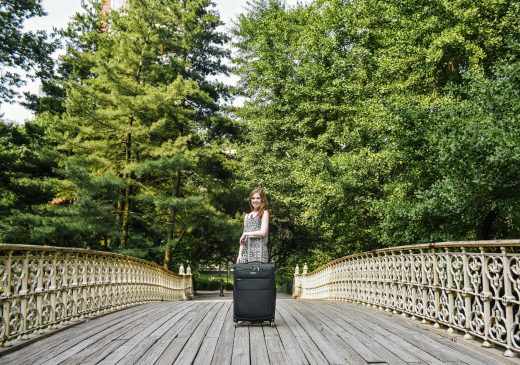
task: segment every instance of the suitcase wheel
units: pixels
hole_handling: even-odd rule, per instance
[[[271,322],[270,320],[270,325],[271,327],[275,327],[275,323],[273,319]]]

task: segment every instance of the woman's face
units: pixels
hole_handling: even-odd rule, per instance
[[[251,198],[251,204],[255,210],[259,209],[260,206],[262,202],[261,201],[261,197],[259,193],[254,193]]]

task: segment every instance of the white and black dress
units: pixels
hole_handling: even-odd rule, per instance
[[[268,255],[267,244],[268,240],[267,235],[263,237],[247,236],[243,246],[242,253],[239,259],[239,263],[246,263],[252,261],[268,262]],[[252,214],[247,214],[244,220],[244,233],[258,231],[261,229],[261,218]]]

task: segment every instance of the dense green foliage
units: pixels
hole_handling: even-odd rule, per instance
[[[38,116],[24,127],[4,126],[0,132],[2,157],[0,239],[9,242],[78,246],[117,251],[151,259],[173,268],[178,262],[219,263],[235,260],[247,192],[258,185],[266,190],[271,212],[270,255],[277,262],[279,277],[291,277],[294,264],[306,262],[312,267],[346,254],[388,246],[437,241],[517,238],[520,233],[520,119],[520,5],[514,1],[433,1],[426,7],[422,1],[319,0],[289,8],[280,0],[255,0],[236,21],[233,34],[235,72],[240,78],[239,89],[246,101],[232,113],[224,107],[231,94],[214,76],[228,72],[222,62],[227,56],[227,36],[217,31],[220,21],[208,0],[131,1],[127,10],[103,15],[99,2],[93,2],[84,13],[76,15],[64,33],[68,48],[60,63],[61,77],[47,84],[53,96],[34,101]]]
[[[57,175],[52,185],[52,196],[43,202],[35,202],[23,211],[12,211],[6,222],[18,222],[4,230],[3,241],[46,243],[111,250],[155,260],[170,268],[182,261],[206,262],[231,259],[230,244],[238,234],[235,217],[236,205],[228,203],[229,189],[233,176],[233,162],[229,152],[233,138],[237,132],[233,122],[224,114],[219,103],[229,95],[222,83],[211,80],[213,75],[227,72],[221,60],[228,53],[222,48],[227,36],[215,30],[220,24],[218,15],[209,8],[209,0],[184,2],[174,1],[131,1],[128,8],[104,14],[99,2],[95,1],[73,20],[64,34],[68,49],[61,63],[66,71],[64,114],[56,113],[54,109],[39,113],[34,123],[48,126],[45,137],[54,148],[57,165],[53,170]],[[20,229],[24,220],[30,223],[30,229]]]
[[[519,18],[519,3],[512,1],[495,2],[437,1],[428,6],[419,1],[322,1],[287,9],[281,1],[256,1],[238,20],[235,32],[238,55],[235,60],[246,101],[240,115],[249,129],[243,151],[245,178],[265,187],[272,198],[274,219],[281,232],[290,232],[276,238],[275,248],[280,251],[309,252],[303,254],[313,266],[345,254],[391,245],[436,241],[519,237],[520,219],[514,208],[520,203],[520,187],[517,181],[520,126],[518,122],[518,69],[520,33],[515,20]]]
[[[20,0],[14,1],[0,0],[0,104],[13,101],[19,96],[19,87],[25,83],[24,77],[35,78],[45,80],[53,74],[53,63],[50,56],[57,46],[56,41],[50,41],[45,31],[23,32],[23,24],[26,19],[46,15],[41,5],[41,0]],[[24,76],[20,71],[26,74]]]

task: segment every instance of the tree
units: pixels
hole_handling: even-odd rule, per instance
[[[54,192],[53,187],[57,179],[57,175],[53,170],[57,164],[57,153],[46,137],[44,127],[36,122],[32,121],[21,125],[13,125],[0,123],[0,161],[2,161],[2,170],[0,174],[0,241],[14,243],[35,242],[31,234],[34,221],[40,218],[35,214],[35,207],[46,204],[53,198]]]
[[[285,229],[305,232],[304,240],[315,239],[306,254],[310,262],[316,265],[345,254],[391,245],[477,237],[496,237],[496,233],[479,234],[495,214],[489,207],[499,203],[498,195],[487,195],[487,206],[474,204],[482,198],[482,191],[466,188],[467,196],[457,189],[457,203],[472,211],[471,217],[451,214],[445,217],[446,208],[439,209],[448,188],[464,177],[454,173],[462,147],[462,140],[454,141],[440,138],[447,130],[455,136],[471,136],[483,114],[475,113],[467,123],[457,121],[462,110],[466,113],[481,102],[476,93],[464,91],[488,79],[493,85],[499,78],[495,73],[500,62],[511,65],[517,62],[519,33],[515,24],[519,11],[519,3],[487,1],[476,3],[439,1],[426,7],[421,1],[361,1],[319,0],[306,6],[286,7],[282,1],[255,1],[239,19],[234,33],[238,52],[235,59],[244,95],[250,98],[239,113],[248,130],[242,152],[247,171],[245,180],[264,185],[276,203],[284,206]],[[488,109],[484,114],[494,114],[491,130],[504,126],[497,136],[509,136],[510,124],[505,122],[509,117]],[[497,102],[515,108],[502,100],[516,96],[499,92]],[[512,222],[508,231],[500,230],[500,237],[507,237],[517,231]],[[474,152],[469,160],[478,162],[483,157]],[[493,184],[485,183],[494,190],[501,186],[496,180]],[[511,214],[498,219],[514,222]],[[459,155],[448,152],[456,144]],[[482,165],[490,169],[498,161]],[[490,141],[499,142],[490,131]],[[291,249],[280,245],[282,251]]]
[[[232,176],[227,166],[230,156],[227,152],[229,141],[235,132],[234,124],[220,111],[219,101],[227,96],[226,88],[209,77],[227,71],[221,60],[227,53],[222,47],[227,38],[216,30],[220,23],[217,13],[209,9],[210,1],[130,1],[128,8],[104,15],[98,2],[92,3],[83,14],[78,14],[66,33],[69,46],[64,60],[69,66],[70,77],[66,87],[66,113],[59,128],[60,149],[65,159],[61,166],[71,193],[70,206],[60,207],[64,213],[87,199],[101,210],[95,215],[76,209],[77,213],[100,217],[95,224],[85,225],[98,240],[102,240],[111,248],[136,255],[158,259],[159,252],[163,253],[161,260],[167,268],[172,266],[171,255],[180,242],[198,242],[194,235],[207,232],[194,226],[202,219],[217,220],[223,233],[233,229],[233,219],[216,210],[214,201]],[[100,183],[109,188],[104,195],[100,193]],[[111,221],[112,231],[104,228]]]
[[[24,84],[24,75],[20,73],[20,69],[25,72],[28,78],[39,78],[45,80],[53,74],[53,62],[50,56],[58,46],[55,40],[49,41],[45,31],[23,32],[23,20],[36,16],[42,16],[46,15],[41,5],[41,0],[29,0],[11,1],[1,0],[0,5],[0,102],[13,102],[19,95],[17,88]]]

